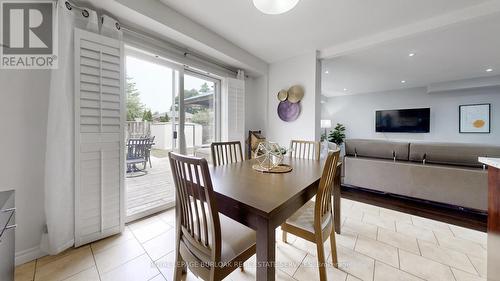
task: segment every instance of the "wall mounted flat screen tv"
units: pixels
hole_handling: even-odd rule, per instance
[[[410,133],[428,133],[430,130],[430,108],[418,108],[414,109],[385,110],[376,111],[376,132]]]

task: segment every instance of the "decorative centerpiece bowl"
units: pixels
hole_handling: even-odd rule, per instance
[[[287,151],[285,148],[280,147],[277,143],[266,141],[260,143],[255,151],[254,157],[258,163],[253,165],[253,169],[264,172],[277,173],[282,173],[291,171],[293,169],[288,165],[282,164],[284,156]]]

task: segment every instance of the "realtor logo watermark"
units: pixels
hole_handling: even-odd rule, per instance
[[[54,1],[0,1],[1,6],[0,13],[1,20],[0,35],[0,68],[15,69],[53,69],[58,67],[57,53],[58,49],[57,33],[57,7]]]

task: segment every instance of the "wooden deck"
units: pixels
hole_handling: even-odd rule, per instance
[[[131,217],[144,212],[161,209],[163,207],[165,208],[172,205],[175,200],[174,185],[171,174],[169,161],[167,157],[158,158],[158,157],[151,156],[152,168],[149,167],[149,162],[146,170],[147,174],[141,176],[141,173],[127,174],[125,179],[126,197],[126,216]]]
[[[146,169],[147,174],[139,172],[131,174],[127,173],[125,181],[126,195],[126,216],[128,221],[130,221],[161,211],[174,205],[175,201],[175,188],[170,168],[170,164],[168,158],[168,151],[160,150],[155,150],[151,155],[152,168],[148,165]],[[207,159],[210,166],[210,148],[198,148],[194,152],[192,148],[188,148],[188,154]],[[142,164],[138,166],[142,169]]]

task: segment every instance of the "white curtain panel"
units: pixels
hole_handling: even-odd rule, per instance
[[[42,251],[52,255],[60,252],[74,245],[74,131],[74,50],[73,33],[75,27],[98,33],[98,17],[96,12],[86,8],[89,13],[89,17],[84,17],[79,9],[68,10],[65,5],[65,1],[59,0],[57,4],[58,32],[59,68],[51,71],[50,90],[45,161],[45,212],[47,228],[42,238],[41,247]]]
[[[101,22],[102,24],[100,30],[100,34],[107,37],[113,38],[118,40],[122,40],[123,36],[123,34],[121,30],[121,27],[119,22],[113,18],[105,14],[103,14],[101,18]]]

